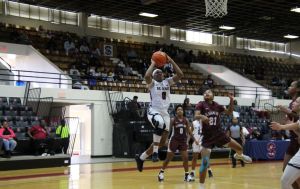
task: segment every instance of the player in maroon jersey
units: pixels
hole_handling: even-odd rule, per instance
[[[190,129],[190,125],[188,119],[184,117],[184,113],[182,105],[178,105],[175,109],[176,115],[171,121],[170,127],[172,128],[172,134],[169,142],[167,156],[160,171],[158,175],[158,181],[161,181],[160,182],[164,180],[164,171],[169,163],[173,158],[175,153],[177,150],[180,152],[183,162],[184,172],[185,170],[184,181],[190,182],[191,180],[188,169],[188,155],[187,151],[188,147],[187,142],[188,135],[189,135],[193,138],[192,132]],[[205,116],[202,116],[202,119],[205,119]],[[195,141],[198,143],[196,140]]]
[[[200,102],[196,106],[196,111],[200,111],[201,115],[207,116],[209,121],[203,122],[203,126],[202,135],[203,135],[202,144],[203,148],[201,152],[202,161],[199,172],[200,172],[199,177],[200,184],[200,188],[204,188],[204,185],[207,169],[209,165],[209,161],[211,150],[214,146],[226,146],[232,148],[236,153],[234,156],[235,158],[243,161],[246,163],[251,163],[253,159],[243,154],[243,150],[242,146],[232,139],[226,135],[221,126],[220,121],[220,113],[226,113],[227,115],[231,115],[233,111],[234,102],[234,98],[233,94],[228,94],[230,101],[229,108],[225,110],[224,106],[220,105],[214,101],[214,96],[212,90],[206,90],[203,95],[205,100]]]
[[[292,111],[292,106],[295,101],[300,95],[300,80],[296,81],[293,81],[290,85],[287,91],[290,96],[292,97],[292,101],[290,103],[288,108],[284,108],[286,107],[280,105],[278,106],[281,111],[286,113],[287,115],[287,120],[288,122],[291,121],[297,122],[299,117],[297,114]],[[298,142],[298,137],[294,131],[292,130],[290,130],[290,143],[284,157],[283,166],[283,172],[287,164],[290,160],[297,152],[299,150],[300,146]],[[294,183],[293,186],[295,188],[300,188],[300,179],[298,179],[297,182],[299,184]]]

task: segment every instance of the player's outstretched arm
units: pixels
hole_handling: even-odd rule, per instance
[[[234,97],[232,93],[228,93],[228,97],[230,98],[230,101],[228,109],[224,109],[226,110],[224,112],[228,115],[232,115],[234,107]]]
[[[174,61],[172,58],[167,55],[168,60],[172,65],[174,69],[174,71],[177,73],[173,76],[173,80],[175,83],[179,81],[184,75],[182,71],[179,67]]]
[[[155,62],[151,59],[151,64],[147,70],[144,77],[147,84],[150,85],[152,82],[152,73],[155,66]]]
[[[282,125],[280,123],[276,122],[271,122],[271,125],[270,126],[272,130],[296,130],[300,129],[300,123],[298,120],[298,122]]]

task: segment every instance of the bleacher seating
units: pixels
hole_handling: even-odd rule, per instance
[[[180,66],[186,76],[179,81],[178,86],[173,86],[171,92],[175,94],[198,94],[199,90],[205,78],[204,75],[190,68],[188,60],[195,62],[224,65],[231,69],[240,73],[252,80],[259,83],[268,88],[274,91],[273,95],[277,97],[282,97],[282,92],[286,86],[275,86],[271,85],[271,80],[274,75],[280,76],[286,79],[288,84],[292,80],[297,79],[299,68],[296,64],[287,63],[285,60],[277,58],[270,58],[230,53],[226,53],[211,50],[204,52],[199,50],[197,56],[178,47],[171,45],[170,46],[164,45],[144,43],[133,42],[116,39],[108,39],[100,37],[91,37],[88,42],[91,49],[98,47],[103,47],[103,44],[108,43],[114,46],[116,56],[125,63],[132,67],[136,75],[132,75],[126,76],[118,73],[120,80],[112,82],[108,82],[97,76],[92,79],[88,72],[92,62],[88,54],[82,53],[77,53],[72,56],[66,54],[63,48],[65,39],[70,38],[75,42],[75,46],[79,49],[80,42],[86,40],[86,38],[82,38],[76,34],[58,31],[47,31],[43,30],[39,31],[35,28],[31,28],[2,23],[0,26],[0,33],[7,37],[1,37],[0,40],[5,41],[9,40],[19,44],[23,42],[15,39],[12,34],[17,33],[27,34],[29,41],[25,42],[31,44],[64,71],[68,72],[72,65],[77,65],[82,68],[80,71],[83,84],[89,85],[90,89],[101,90],[107,89],[112,90],[135,92],[147,92],[145,85],[137,75],[141,75],[143,75],[145,70],[144,66],[150,64],[147,57],[151,57],[152,52],[161,48],[172,56]],[[96,61],[92,61],[96,64],[96,71],[103,73],[116,72],[118,62],[111,60],[102,54]],[[216,95],[222,96],[227,94],[226,89],[221,85],[213,89]],[[47,46],[50,40],[55,46],[54,50]],[[127,54],[131,50],[135,52],[135,56],[131,57]],[[91,82],[94,78],[98,82]],[[84,62],[85,66],[79,66]]]

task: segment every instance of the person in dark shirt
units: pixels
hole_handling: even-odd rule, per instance
[[[138,96],[134,96],[133,98],[134,99],[130,101],[127,106],[130,113],[130,118],[133,119],[137,119],[141,117],[141,107],[139,103],[137,102],[138,98]]]
[[[204,188],[204,185],[207,169],[209,165],[209,161],[211,150],[214,146],[226,146],[236,151],[234,158],[244,161],[246,163],[251,163],[253,159],[243,154],[243,150],[242,146],[233,139],[227,136],[223,130],[220,123],[220,117],[221,113],[226,113],[227,115],[231,115],[233,111],[234,103],[234,98],[233,94],[228,94],[230,101],[229,108],[225,110],[225,107],[220,105],[214,101],[214,96],[212,90],[206,90],[203,95],[205,100],[200,102],[196,105],[195,111],[200,111],[200,114],[208,117],[208,121],[203,123],[203,128],[202,132],[203,136],[202,143],[203,148],[201,152],[202,161],[200,169],[199,179],[200,183],[200,189]]]

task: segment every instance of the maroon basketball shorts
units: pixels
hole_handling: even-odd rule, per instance
[[[298,142],[297,138],[291,138],[288,148],[286,152],[286,154],[291,155],[289,156],[294,156],[297,152],[299,150],[300,146]]]
[[[205,135],[203,132],[202,146],[206,148],[212,149],[215,146],[221,147],[230,142],[231,139],[222,131],[215,130],[215,132],[210,135]]]
[[[179,141],[172,139],[171,139],[170,143],[169,141],[168,152],[173,152],[174,154],[177,150],[182,151],[186,151],[188,148],[187,142],[185,141]]]

